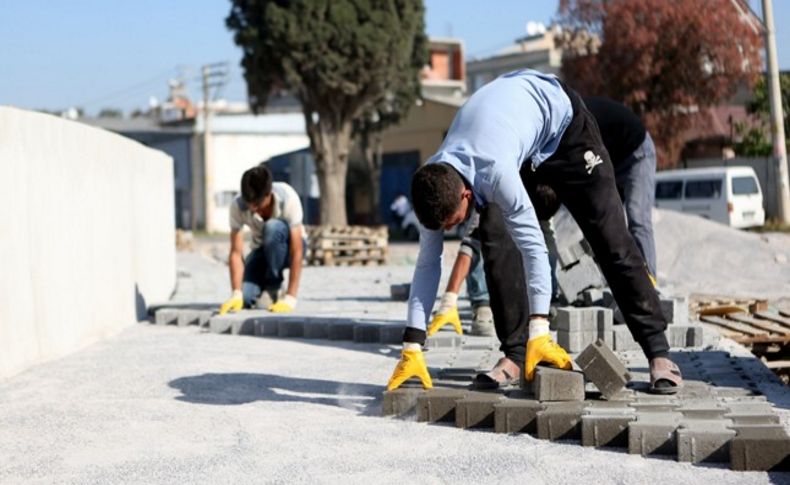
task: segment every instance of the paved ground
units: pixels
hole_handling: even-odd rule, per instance
[[[695,481],[717,483],[789,483],[788,475],[733,472],[723,468],[698,466],[537,440],[526,435],[506,436],[380,417],[380,395],[397,357],[397,347],[324,341],[289,340],[210,334],[195,327],[179,328],[137,324],[118,336],[65,358],[44,364],[0,383],[0,483],[339,483],[437,483],[474,482],[587,483],[593,475],[596,483],[671,483]],[[386,301],[390,284],[409,280],[410,265],[375,268],[308,268],[303,289],[305,304],[338,308],[385,308],[395,319],[404,306]],[[178,300],[199,297],[219,301],[226,293],[226,269],[198,255],[178,255],[181,272]]]
[[[393,350],[358,344],[324,344],[202,333],[196,329],[139,325],[112,339],[69,357],[39,366],[0,385],[0,483],[247,483],[258,482],[383,483],[408,482],[427,483],[482,482],[581,483],[595,472],[597,483],[674,483],[693,480],[714,483],[777,483],[787,477],[762,473],[739,473],[717,468],[696,466],[540,441],[525,435],[505,436],[378,417],[380,393],[394,362]]]

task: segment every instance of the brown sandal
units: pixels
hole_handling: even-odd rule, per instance
[[[521,370],[519,366],[507,357],[503,357],[497,363],[492,370],[486,373],[480,373],[475,376],[472,383],[472,388],[479,390],[493,390],[519,384]]]
[[[683,379],[680,370],[676,364],[666,357],[657,357],[650,361],[650,392],[658,394],[676,394],[683,386]]]

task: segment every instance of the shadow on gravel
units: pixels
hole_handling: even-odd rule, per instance
[[[199,375],[183,377],[170,381],[168,385],[182,393],[176,400],[197,404],[222,405],[240,405],[257,401],[294,402],[334,406],[354,410],[364,415],[378,414],[379,400],[383,386],[349,383],[326,380],[298,378],[256,373],[207,373]]]

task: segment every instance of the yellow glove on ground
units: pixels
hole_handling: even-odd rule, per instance
[[[219,312],[220,315],[223,315],[230,311],[231,312],[237,312],[243,308],[243,298],[241,290],[234,290],[232,294],[231,298],[221,305]]]
[[[426,365],[423,354],[420,348],[419,344],[414,344],[404,343],[404,347],[401,358],[393,372],[387,386],[387,390],[393,390],[401,386],[407,380],[412,377],[418,377],[421,381],[423,388],[430,389],[433,387],[431,378]]]
[[[448,324],[452,324],[458,334],[463,334],[461,326],[460,318],[457,307],[457,302],[458,294],[451,292],[445,292],[441,299],[439,307],[436,312],[427,331],[427,336],[432,336],[443,327]]]
[[[534,377],[535,366],[542,361],[553,365],[561,369],[570,370],[572,367],[570,358],[566,351],[551,339],[551,335],[547,334],[528,340],[526,352],[525,377],[527,381],[532,381]]]
[[[288,294],[286,294],[276,302],[269,306],[268,311],[275,313],[289,313],[293,311],[295,307],[297,302],[296,298]]]

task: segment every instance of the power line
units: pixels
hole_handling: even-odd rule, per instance
[[[155,83],[160,82],[163,78],[172,77],[176,70],[175,68],[171,67],[170,68],[142,81],[136,83],[130,86],[126,87],[105,95],[100,96],[84,102],[75,104],[74,106],[83,107],[87,107],[107,100],[125,97],[139,90]]]

